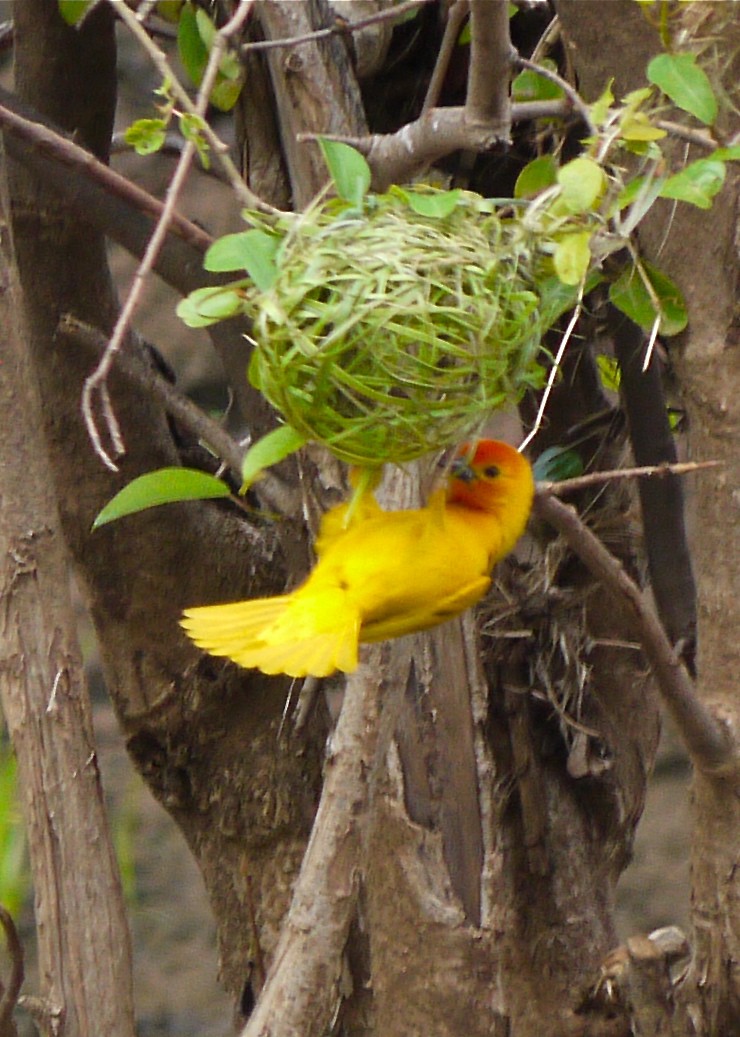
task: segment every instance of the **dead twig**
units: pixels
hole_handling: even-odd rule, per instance
[[[595,485],[617,480],[645,477],[662,477],[669,474],[682,475],[722,466],[724,462],[711,460],[702,462],[663,463],[657,465],[643,466],[614,470],[599,471],[556,482],[544,481],[538,482],[537,487],[540,492],[559,496]]]
[[[737,746],[731,733],[699,699],[692,682],[675,649],[670,643],[649,599],[628,575],[621,564],[582,521],[574,509],[558,500],[551,490],[540,489],[536,493],[534,509],[536,515],[556,528],[576,555],[628,610],[636,621],[639,639],[650,662],[661,695],[678,728],[694,765],[711,780],[721,780],[737,771],[739,763]]]

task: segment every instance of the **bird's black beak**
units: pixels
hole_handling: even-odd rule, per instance
[[[455,457],[452,462],[450,471],[453,477],[465,483],[473,482],[476,478],[476,474],[471,466],[469,458],[463,454]]]

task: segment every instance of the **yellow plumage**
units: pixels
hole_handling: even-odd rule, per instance
[[[439,624],[470,607],[487,592],[492,565],[511,550],[524,529],[531,507],[534,486],[530,466],[524,457],[506,444],[483,439],[472,453],[466,446],[459,455],[446,491],[433,494],[425,508],[385,513],[370,494],[364,496],[347,523],[346,503],[325,514],[316,544],[318,561],[307,580],[292,593],[281,596],[185,610],[182,625],[194,643],[213,655],[227,657],[245,667],[273,674],[326,676],[336,670],[351,671],[357,666],[358,643],[386,640]]]

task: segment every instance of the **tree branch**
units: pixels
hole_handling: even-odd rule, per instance
[[[63,182],[58,184],[58,189],[65,190],[74,198],[77,178],[81,176],[94,181],[104,189],[106,202],[114,198],[124,201],[128,210],[132,208],[155,219],[160,219],[164,206],[157,198],[110,168],[85,149],[54,129],[38,113],[33,113],[13,95],[0,87],[0,127],[15,140],[23,142],[40,156],[45,167],[65,166],[65,173],[61,177],[57,167],[53,175]],[[169,230],[203,254],[214,239],[195,224],[175,211],[170,220]],[[27,150],[14,147],[11,139],[9,149],[14,158],[29,161]],[[67,179],[71,173],[74,179],[70,185]]]
[[[487,127],[502,142],[509,142],[511,129],[511,106],[509,92],[512,60],[515,56],[510,37],[509,26],[508,0],[470,0],[471,50],[465,110],[466,120],[471,126]]]
[[[739,764],[738,751],[734,736],[699,700],[688,674],[670,643],[648,598],[629,577],[622,566],[579,518],[575,509],[560,502],[550,492],[539,489],[535,498],[535,513],[557,529],[585,565],[629,611],[637,622],[639,637],[651,665],[661,694],[679,729],[691,758],[696,767],[711,779],[722,779],[736,772]]]
[[[338,999],[343,954],[359,888],[359,874],[363,842],[368,819],[370,797],[368,776],[374,772],[382,756],[380,710],[382,682],[377,679],[381,649],[372,647],[364,664],[347,679],[343,704],[330,747],[321,799],[296,885],[265,986],[241,1037],[259,1037],[268,1033],[273,1037],[317,1037],[327,1031],[331,1012]]]
[[[444,156],[458,150],[486,152],[501,142],[497,131],[488,125],[472,125],[466,121],[466,108],[457,106],[430,109],[413,122],[390,134],[375,134],[362,137],[343,135],[322,134],[327,138],[341,141],[354,147],[366,157],[373,173],[372,187],[377,191],[384,191],[391,183],[404,183]],[[541,118],[568,118],[572,113],[570,102],[557,100],[519,103],[511,106],[512,122],[533,120]],[[298,134],[298,141],[315,140],[317,134]]]

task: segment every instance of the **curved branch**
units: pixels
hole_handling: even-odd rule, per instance
[[[622,566],[580,519],[575,509],[560,502],[548,491],[538,490],[535,499],[535,513],[559,531],[570,547],[587,567],[629,611],[637,622],[639,638],[652,667],[662,698],[673,717],[695,766],[710,779],[723,779],[737,772],[740,762],[736,741],[731,733],[698,698],[686,670],[668,640],[658,617],[647,597],[629,577]]]
[[[354,147],[366,157],[373,173],[372,187],[377,191],[384,191],[391,183],[404,183],[444,156],[458,150],[485,152],[499,144],[501,139],[496,127],[468,121],[465,107],[453,106],[430,109],[413,122],[390,134],[376,134],[360,137],[345,135],[322,134],[325,138],[342,141]],[[513,122],[534,120],[540,118],[567,118],[574,112],[569,102],[559,100],[518,103],[511,106],[511,118]],[[299,134],[297,139],[301,141],[314,140],[317,134]]]

